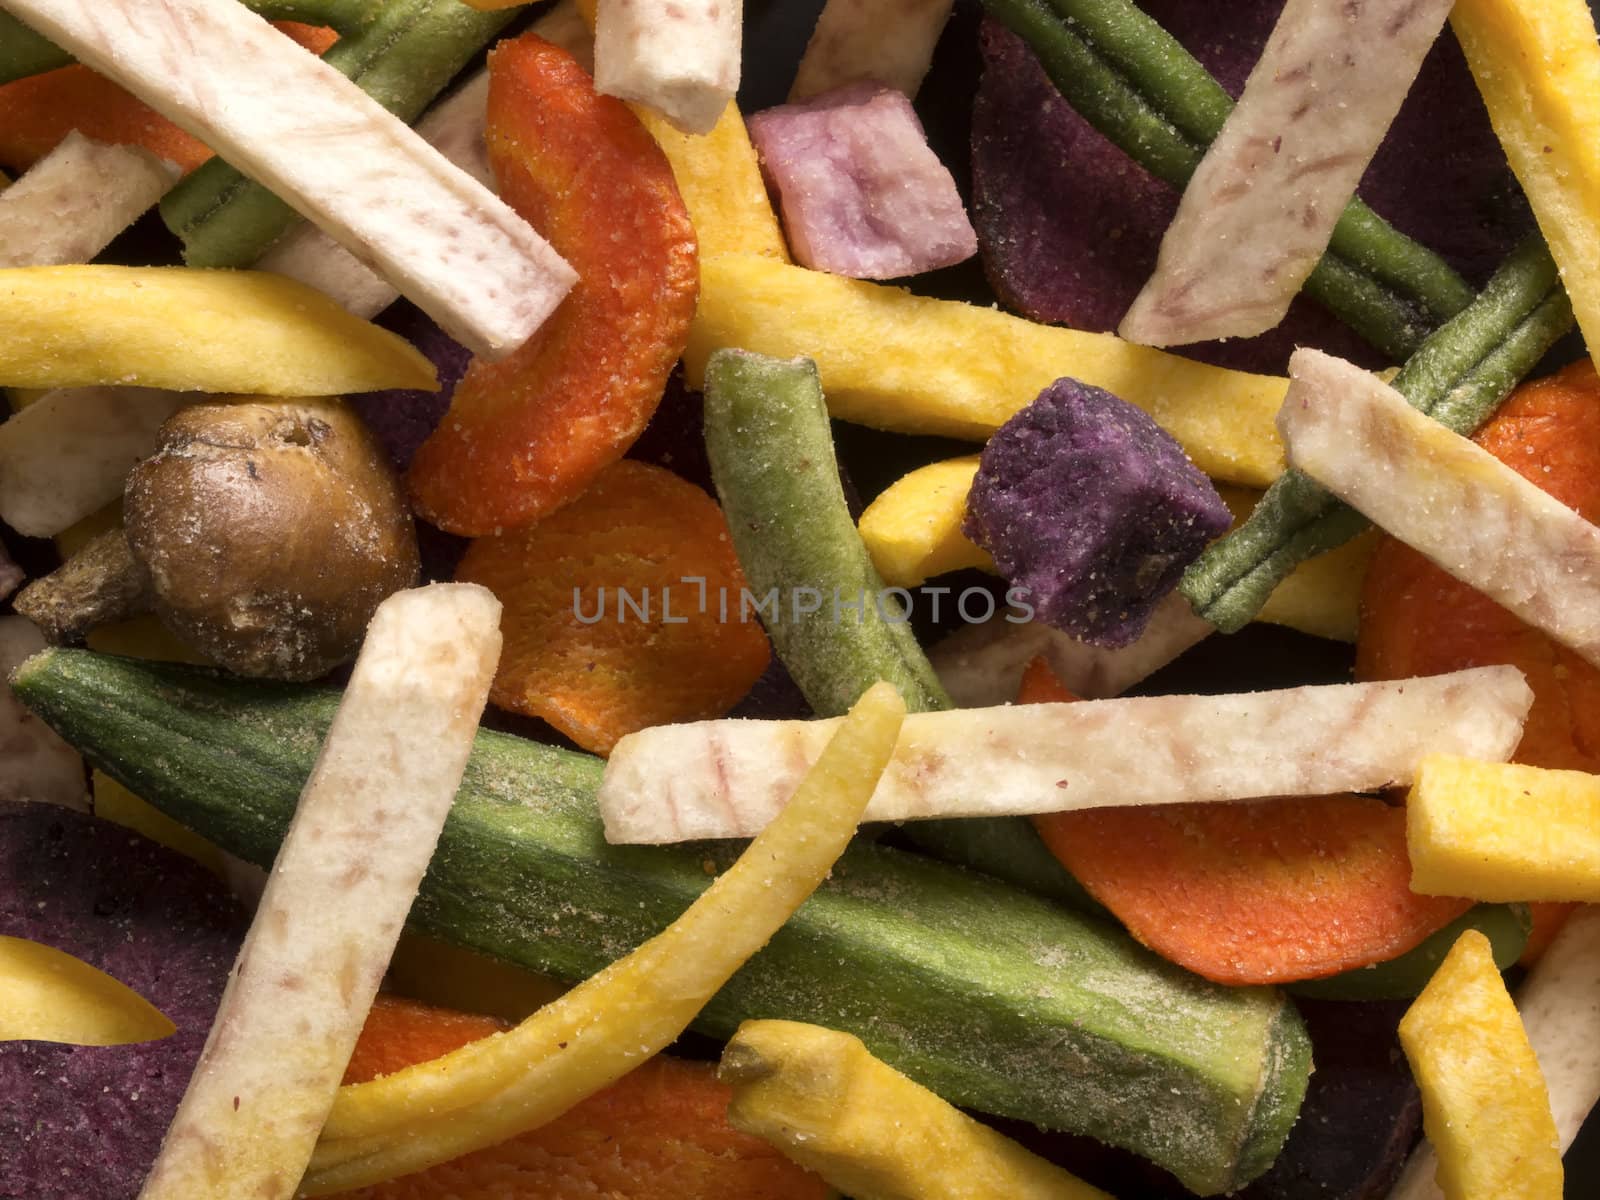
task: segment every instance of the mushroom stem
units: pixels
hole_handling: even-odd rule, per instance
[[[120,525],[93,538],[58,569],[26,586],[15,598],[14,609],[35,623],[52,644],[79,641],[92,628],[149,611],[153,601],[146,574],[132,556],[123,529]]]

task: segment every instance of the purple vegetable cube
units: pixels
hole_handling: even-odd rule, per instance
[[[790,246],[796,260],[811,268],[862,279],[896,279],[960,262],[976,253],[977,241],[952,177],[928,145],[921,124],[905,95],[874,83],[857,83],[833,90],[804,103],[779,106],[751,116],[748,126],[770,184],[777,192]]]
[[[1104,390],[1062,378],[999,429],[986,446],[968,501],[965,534],[991,553],[1006,579],[1027,591],[1037,619],[1092,644],[1118,648],[1135,640],[1148,623],[1152,611],[1209,541],[1229,529],[1231,514],[1208,480],[1190,461],[1179,444],[1143,411]]]

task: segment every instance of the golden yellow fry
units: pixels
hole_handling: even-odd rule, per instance
[[[1600,50],[1593,15],[1585,0],[1457,0],[1450,18],[1508,160],[1529,199],[1571,299],[1580,326],[1590,347],[1600,346],[1600,182]]]
[[[1425,894],[1469,897],[1486,901],[1600,901],[1600,777],[1581,772],[1479,762],[1447,755],[1432,755],[1421,763],[1407,802],[1407,842],[1412,865],[1411,890]]]
[[[1284,469],[1283,449],[1274,422],[1287,388],[1287,380],[1221,369],[1100,334],[1040,325],[988,308],[918,297],[895,287],[834,276],[749,255],[728,255],[702,260],[699,306],[684,357],[689,384],[700,388],[708,355],[718,348],[737,347],[778,358],[810,357],[817,363],[830,412],[837,418],[885,430],[983,440],[1055,380],[1066,375],[1109,391],[1143,409],[1176,438],[1201,470],[1218,479],[1264,488]]]
[[[165,1038],[176,1030],[174,1024],[141,996],[116,979],[61,950],[18,937],[0,936],[0,1040],[32,1040],[91,1046],[107,1046]]]
[[[734,1128],[764,1138],[797,1163],[817,1173],[842,1192],[859,1200],[900,1200],[904,1197],[948,1197],[963,1200],[1111,1200],[1107,1195],[972,1118],[871,1055],[858,1037],[813,1025],[779,1020],[745,1021],[724,1051],[718,1077],[734,1088],[727,1115]]]
[[[320,292],[281,276],[263,272],[103,266],[25,267],[0,271],[0,386],[28,388],[134,385],[174,390],[295,396],[320,396],[398,388],[437,389],[433,365],[404,339],[353,316]]]
[[[736,103],[730,102],[712,130],[706,135],[686,134],[675,128],[667,118],[645,105],[630,106],[665,153],[694,226],[701,260],[724,254],[752,254],[788,263],[788,251],[760,172],[759,161]]]
[[[892,751],[906,710],[892,686],[879,682],[860,699],[783,811],[720,878],[662,933],[504,1034],[480,1040],[443,1057],[367,1083],[342,1087],[301,1190],[312,1196],[345,1190],[415,1171],[497,1142],[553,1119],[671,1043],[730,976],[765,943],[821,882],[849,841]]]
[[[857,528],[877,570],[889,586],[917,588],[928,578],[952,571],[970,568],[997,571],[990,555],[968,539],[962,531],[967,497],[979,465],[979,456],[973,455],[937,462],[908,473],[885,490],[863,511]]]
[[[1520,1018],[1495,965],[1488,939],[1476,930],[1465,931],[1399,1024],[1400,1041],[1421,1090],[1425,1132],[1438,1153],[1437,1180],[1447,1200],[1557,1200],[1562,1194],[1562,1163],[1546,1085]]]

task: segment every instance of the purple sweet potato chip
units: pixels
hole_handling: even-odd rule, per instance
[[[1178,443],[1141,410],[1102,389],[1061,378],[999,429],[986,446],[969,497],[964,532],[993,556],[1003,576],[1025,590],[1039,620],[1092,644],[1115,647],[1131,643],[1148,623],[1152,611],[1206,544],[1229,528],[1230,512],[1205,476],[1191,463]]]
[[[1004,305],[1033,319],[1098,331],[1112,331],[1154,267],[1161,238],[1176,209],[1179,192],[1151,176],[1092,128],[1063,100],[1024,41],[996,23],[986,21],[981,40],[985,68],[972,115],[973,215],[988,278]],[[1472,282],[1481,283],[1528,228],[1525,210],[1454,38],[1447,34],[1432,50],[1406,103],[1361,184],[1361,196],[1404,231],[1445,256]],[[1148,0],[1142,7],[1186,46],[1231,94],[1238,95],[1282,7],[1281,0],[1245,0],[1221,6],[1201,0]],[[1371,366],[1383,365],[1375,352],[1312,301],[1301,298],[1279,327],[1259,337],[1185,347],[1184,354],[1233,367],[1281,374],[1295,345],[1311,345]]]
[[[856,278],[889,280],[959,263],[976,253],[977,241],[952,176],[929,147],[920,122],[905,95],[877,84],[860,83],[833,90],[804,103],[779,106],[753,115],[748,125],[769,182],[778,195],[788,241],[796,260],[811,268]]]
[[[249,919],[221,882],[197,864],[121,826],[53,806],[0,802],[0,934],[23,937],[63,949],[120,980],[158,1007],[178,1028],[166,1039],[123,1046],[79,1047],[28,1041],[0,1042],[0,1196],[36,1200],[131,1200],[138,1192],[193,1070]]]
[[[411,389],[393,389],[352,395],[347,399],[400,471],[404,471],[424,440],[430,435],[448,408],[455,388],[465,373],[473,355],[439,328],[435,323],[411,303],[403,299],[388,307],[375,322],[413,343],[436,367],[441,390],[434,392]]]

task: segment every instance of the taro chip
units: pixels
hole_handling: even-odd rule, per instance
[[[922,126],[906,96],[879,84],[860,83],[833,90],[805,103],[780,106],[751,116],[748,126],[768,177],[779,196],[787,236],[796,261],[814,269],[861,279],[899,278],[955,264],[976,254],[977,240],[952,176],[928,145]]]
[[[1178,443],[1141,410],[1104,390],[1062,378],[998,430],[985,449],[968,500],[966,534],[991,554],[1004,577],[1025,590],[1038,619],[1088,643],[1113,647],[1128,645],[1145,629],[1156,606],[1209,541],[1229,529],[1231,514],[1208,480],[1189,460]]]
[[[48,1200],[133,1197],[139,1191],[198,1058],[248,919],[222,883],[196,863],[118,825],[51,805],[0,802],[0,934],[21,937],[65,950],[128,985],[173,1021],[178,1031],[164,1039],[117,1046],[87,1047],[32,1041],[0,1042],[0,1196]]]

